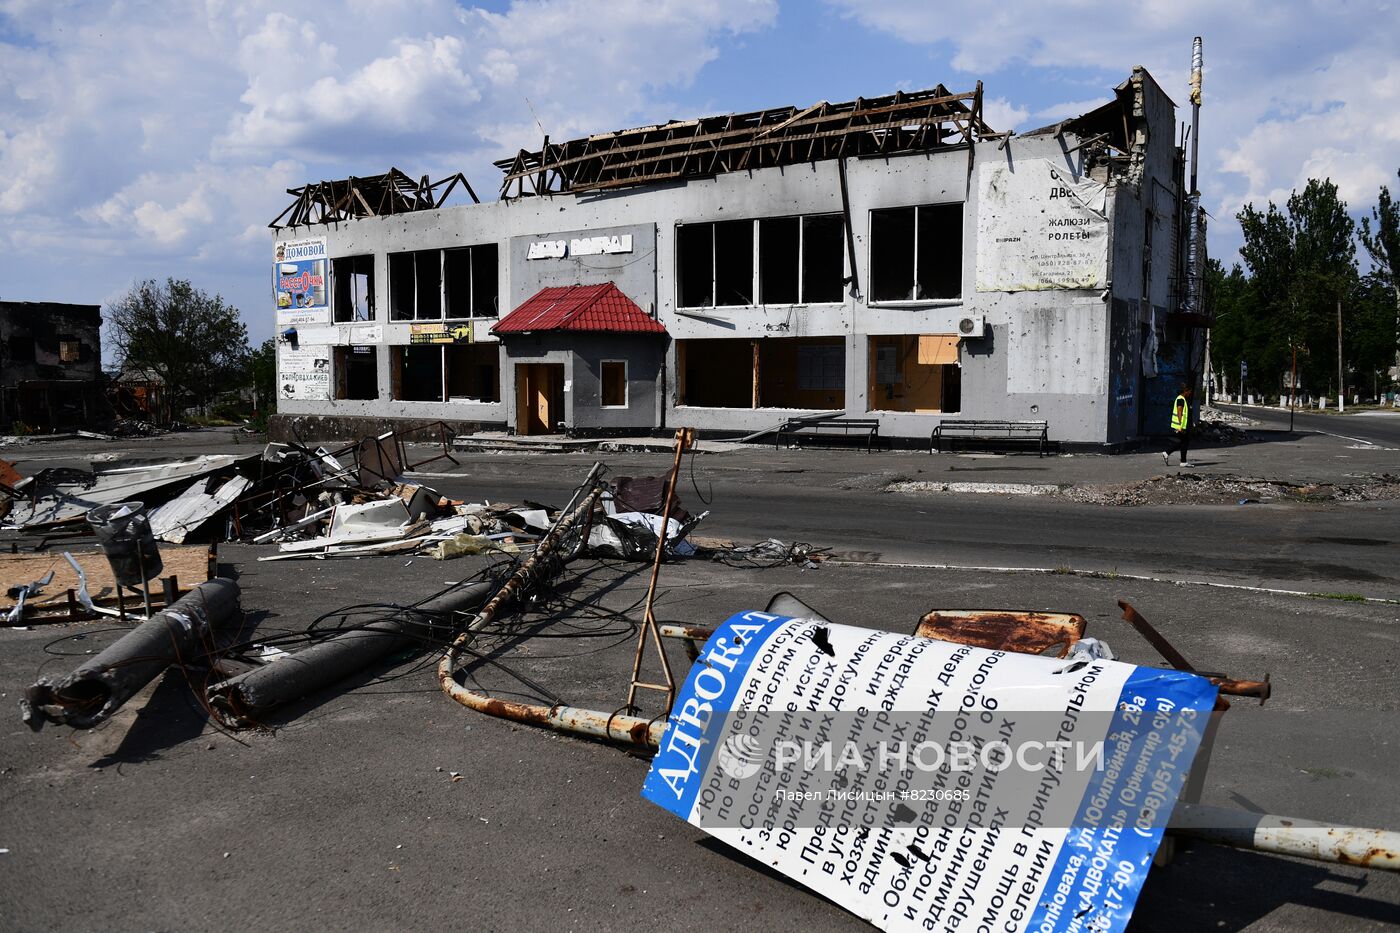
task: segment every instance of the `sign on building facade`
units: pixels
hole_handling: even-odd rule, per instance
[[[1109,230],[1106,212],[1106,186],[1089,179],[1075,181],[1072,174],[1044,159],[1026,159],[1013,162],[982,165],[979,176],[976,288],[979,292],[1106,288]]]

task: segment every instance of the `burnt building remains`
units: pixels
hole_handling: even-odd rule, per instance
[[[42,302],[0,301],[0,432],[10,433],[59,430],[84,426],[106,413],[101,391],[100,306]]]

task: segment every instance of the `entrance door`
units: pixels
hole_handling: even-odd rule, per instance
[[[516,396],[517,434],[529,435],[553,433],[564,418],[564,364],[516,364]]]

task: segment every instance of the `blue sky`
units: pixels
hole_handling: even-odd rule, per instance
[[[536,115],[554,140],[675,118],[869,96],[942,84],[959,91],[984,80],[989,121],[998,129],[1031,128],[1096,106],[1136,63],[1146,66],[1180,105],[1185,105],[1191,38],[1204,35],[1207,64],[1201,174],[1213,254],[1230,261],[1239,243],[1233,215],[1245,202],[1280,201],[1311,176],[1332,176],[1357,214],[1370,209],[1381,184],[1400,187],[1400,8],[1389,2],[1149,2],[1115,8],[1079,0],[1057,4],[1004,0],[996,5],[920,0],[532,0],[470,4],[439,0],[332,0],[304,7],[256,0],[147,3],[0,0],[0,297],[103,303],[146,277],[186,277],[238,305],[255,341],[272,335],[266,224],[290,201],[284,189],[307,181],[383,172],[391,163],[413,175],[464,171],[482,197],[494,197],[501,177],[490,161],[541,141]]]

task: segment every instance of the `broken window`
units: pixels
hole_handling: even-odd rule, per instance
[[[494,243],[475,246],[471,248],[472,280],[472,313],[474,317],[497,317],[499,312],[498,263],[498,246]]]
[[[35,360],[35,343],[32,338],[22,335],[11,335],[7,342],[9,359],[14,362],[28,362]]]
[[[713,224],[687,224],[676,227],[677,241],[677,296],[680,307],[713,307]]]
[[[374,317],[374,257],[369,255],[337,258],[332,260],[333,306],[334,321],[341,322],[371,321]]]
[[[792,408],[822,410],[845,408],[845,338],[828,338],[797,338],[681,340],[677,342],[677,363],[679,378],[680,404],[711,407],[755,408]]]
[[[435,250],[389,254],[391,320],[401,321],[443,318],[443,299],[441,282],[442,264],[442,251]]]
[[[390,287],[390,318],[396,321],[409,321],[415,318],[416,293],[415,286],[415,266],[413,253],[393,253],[388,256]]]
[[[842,301],[845,276],[844,267],[844,222],[840,213],[802,217],[802,224],[802,302],[807,303],[838,303]]]
[[[494,243],[477,246],[443,250],[444,297],[448,318],[497,317],[497,247]]]
[[[869,343],[870,370],[868,391],[870,411],[934,412],[953,413],[960,411],[960,395],[959,336],[934,334],[871,337]]]
[[[677,294],[680,307],[746,306],[754,304],[753,220],[681,225],[677,227]]]
[[[374,345],[334,346],[335,399],[348,400],[375,400],[379,398],[377,362],[377,349]]]
[[[960,298],[961,294],[962,252],[962,205],[956,203],[871,211],[871,293],[874,301],[919,301]]]
[[[444,347],[448,398],[454,401],[500,402],[500,382],[499,345],[495,342]]]
[[[625,361],[616,361],[606,360],[601,362],[600,371],[600,390],[601,406],[607,408],[625,408],[628,404],[627,381],[627,365]]]
[[[441,346],[399,346],[391,348],[391,395],[394,400],[443,402],[443,355]]]
[[[795,304],[800,302],[800,280],[802,269],[800,243],[802,231],[801,219],[796,217],[764,219],[759,222],[760,234],[760,299],[763,304]]]
[[[76,363],[80,361],[81,355],[81,344],[76,338],[68,337],[59,337],[59,359],[61,363]]]

